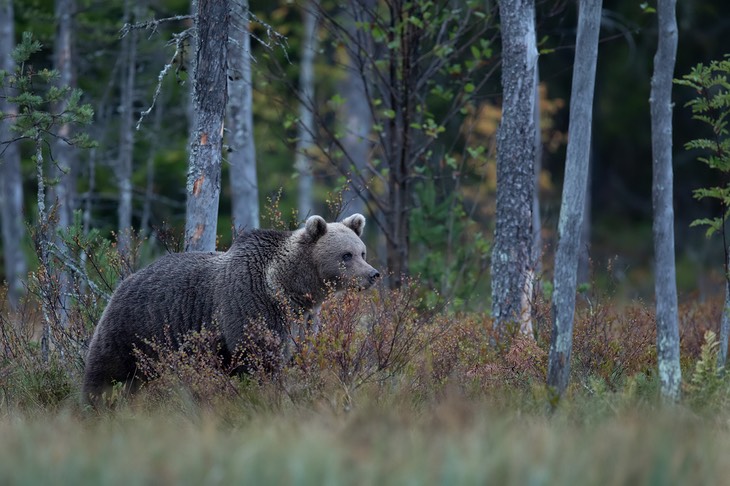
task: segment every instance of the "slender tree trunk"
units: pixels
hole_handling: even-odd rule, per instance
[[[362,29],[357,28],[357,22],[367,22],[374,7],[374,0],[362,0],[350,3],[352,14],[343,20],[347,34],[357,40],[354,45],[348,46],[347,75],[338,85],[338,89],[344,101],[340,113],[344,127],[344,136],[341,141],[345,154],[345,171],[350,174],[348,183],[343,195],[343,216],[359,213],[364,214],[366,207],[365,200],[367,192],[365,188],[369,180],[367,169],[371,147],[369,137],[373,122],[363,77],[357,62],[360,54],[355,51],[366,43]]]
[[[57,218],[56,227],[49,231],[48,237],[53,240],[60,253],[67,253],[65,244],[55,233],[56,229],[66,230],[72,223],[75,200],[77,164],[75,160],[74,148],[63,139],[71,139],[71,125],[67,123],[60,126],[57,131],[57,136],[52,143],[51,154],[53,159],[51,173],[59,181],[54,185],[49,187],[49,195],[51,203],[57,205],[56,214]],[[75,81],[73,59],[73,20],[76,9],[76,0],[55,0],[56,33],[54,49],[54,68],[59,72],[58,85],[74,87]],[[67,305],[71,282],[68,272],[61,269],[58,273],[58,293],[59,312],[56,317],[63,328],[68,327],[68,312]],[[64,112],[66,105],[66,100],[54,108],[56,113]]]
[[[198,40],[194,77],[195,81],[194,87],[195,127],[192,134],[192,139],[187,184],[187,208],[185,238],[185,251],[213,251],[216,246],[218,210],[219,203],[224,120],[227,101],[227,61],[230,8],[228,0],[198,0],[195,20]]]
[[[532,267],[537,275],[541,270],[541,261],[543,249],[542,244],[540,206],[539,194],[540,190],[540,180],[542,165],[542,143],[541,122],[540,99],[539,70],[537,66],[535,67],[534,103],[535,143],[534,166],[534,181],[535,185],[533,197],[532,214],[532,229],[533,233],[532,250]]]
[[[723,310],[721,319],[719,339],[718,369],[724,370],[727,363],[728,347],[728,337],[730,334],[730,277],[727,272],[730,267],[730,248],[727,248],[726,259],[726,265],[725,270],[726,274],[725,283],[725,297]]]
[[[662,397],[667,401],[674,402],[679,399],[681,379],[678,314],[675,261],[674,232],[672,146],[672,88],[677,46],[676,0],[659,0],[657,9],[658,17],[658,46],[654,61],[654,74],[652,78],[650,103],[651,111],[653,166],[653,181],[652,188],[654,213],[653,230],[655,254],[655,278],[657,337],[657,358]]]
[[[137,49],[137,30],[133,29],[122,39],[122,58],[120,106],[121,115],[120,120],[120,138],[118,158],[116,169],[117,180],[119,191],[118,216],[118,249],[122,255],[126,255],[129,250],[132,224],[132,182],[134,139],[134,125],[133,114]],[[133,12],[135,7],[130,0],[124,0],[124,22],[131,22],[134,17]]]
[[[502,68],[503,104],[502,118],[498,133],[496,223],[491,266],[492,292],[492,313],[495,328],[500,335],[508,322],[519,323],[521,327],[531,319],[530,297],[532,267],[533,211],[535,180],[534,168],[536,131],[535,120],[535,85],[538,53],[536,49],[534,0],[501,0],[499,4],[503,43]]]
[[[40,260],[40,265],[38,271],[38,277],[44,290],[48,289],[50,277],[49,273],[50,269],[49,253],[48,249],[50,241],[50,226],[45,206],[46,194],[46,190],[44,170],[44,160],[42,150],[43,141],[38,137],[34,140],[35,150],[34,160],[36,164],[37,192],[37,205],[38,215],[37,238],[39,246]],[[41,307],[43,318],[41,341],[41,355],[43,363],[48,363],[50,355],[51,333],[51,319],[48,304],[47,296],[41,299]]]
[[[248,14],[249,16],[249,5],[248,0],[233,1],[233,10],[231,15],[229,40],[234,41],[229,44],[229,76],[228,87],[229,93],[228,120],[229,144],[233,151],[229,154],[232,207],[234,226],[237,230],[259,228],[259,205],[256,158],[253,129],[253,115],[251,53]]]
[[[23,284],[27,271],[27,263],[21,247],[25,233],[25,227],[23,221],[23,190],[19,147],[17,143],[0,146],[0,213],[5,275],[8,287],[8,302],[11,309],[16,310],[23,292]],[[0,69],[13,72],[15,64],[12,58],[12,51],[15,45],[14,17],[12,0],[0,0]],[[4,142],[12,139],[13,135],[10,129],[13,123],[12,115],[17,115],[18,110],[16,106],[7,102],[3,96],[0,100],[0,112],[9,117],[0,121],[0,141]]]
[[[561,397],[565,391],[569,378],[579,249],[587,183],[590,149],[593,99],[601,14],[601,0],[580,0],[579,13],[570,107],[569,134],[565,175],[558,229],[559,237],[556,257],[552,308],[553,328],[547,382]]]
[[[146,238],[152,231],[152,200],[154,193],[154,161],[158,148],[153,143],[147,156],[146,167],[146,174],[145,195],[143,203],[142,217],[140,223],[140,230]],[[162,124],[165,104],[162,97],[157,102],[155,108],[155,112],[153,124],[152,133],[157,135],[161,133]]]
[[[304,10],[304,38],[302,44],[300,68],[300,82],[299,87],[301,100],[299,111],[298,138],[296,152],[295,167],[298,173],[298,204],[299,218],[304,219],[313,213],[313,184],[312,163],[310,151],[314,145],[314,136],[316,128],[314,124],[313,110],[314,106],[314,58],[317,47],[317,38],[316,34],[317,18],[316,0],[312,0]]]

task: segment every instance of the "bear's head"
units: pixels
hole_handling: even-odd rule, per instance
[[[354,214],[340,222],[328,223],[320,216],[312,216],[307,219],[304,230],[311,244],[313,244],[312,257],[321,279],[335,286],[335,290],[342,290],[347,287],[366,289],[373,285],[380,276],[379,272],[366,262],[366,248],[361,238],[365,223],[365,218],[360,214]]]

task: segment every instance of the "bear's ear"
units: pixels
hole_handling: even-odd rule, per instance
[[[322,217],[317,215],[313,215],[306,220],[305,227],[306,232],[314,242],[321,237],[327,232],[327,223]]]
[[[343,220],[342,223],[343,224],[354,231],[358,236],[362,236],[366,221],[364,216],[358,213],[356,213]]]

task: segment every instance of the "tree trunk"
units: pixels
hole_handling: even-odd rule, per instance
[[[679,353],[679,339],[674,240],[672,145],[672,104],[671,100],[672,82],[677,46],[677,29],[675,13],[676,0],[660,0],[658,6],[659,37],[657,50],[654,60],[654,73],[651,84],[651,108],[653,163],[653,182],[652,186],[654,213],[655,279],[658,365],[662,396],[667,401],[673,402],[679,399],[681,380]]]
[[[142,214],[140,222],[140,231],[145,238],[152,233],[152,201],[154,193],[154,181],[155,177],[154,164],[155,155],[158,148],[152,144],[147,155],[146,166],[146,180]],[[165,105],[162,96],[156,103],[152,132],[156,137],[161,133],[162,122],[165,112]]]
[[[228,83],[229,97],[228,116],[229,146],[233,149],[229,155],[232,210],[235,230],[259,228],[259,204],[256,159],[253,131],[253,116],[251,54],[248,16],[249,12],[248,0],[233,1],[233,9],[230,25],[229,39],[234,42],[229,43],[229,79]]]
[[[298,174],[298,205],[299,219],[304,219],[313,213],[313,184],[312,163],[310,151],[314,145],[315,129],[313,111],[315,102],[314,97],[314,57],[317,47],[316,27],[317,23],[317,0],[312,0],[304,10],[304,38],[302,44],[300,67],[300,80],[299,84],[300,98],[298,133],[298,140],[296,150],[295,168]]]
[[[54,185],[49,187],[48,191],[51,204],[55,204],[57,221],[55,226],[50,222],[48,237],[53,240],[60,253],[68,252],[64,243],[56,234],[57,229],[65,230],[72,224],[78,165],[75,161],[74,148],[63,139],[71,139],[71,124],[67,123],[60,126],[52,143],[51,153],[53,162],[50,173],[59,181]],[[54,68],[59,72],[58,85],[64,87],[75,87],[73,59],[73,18],[76,8],[75,0],[56,0],[55,5],[56,33],[54,49]],[[59,313],[56,317],[64,329],[68,326],[67,302],[70,290],[70,275],[64,270],[59,270],[58,275],[58,291]],[[67,102],[65,100],[53,109],[57,114],[65,110]]]
[[[674,232],[672,146],[672,86],[677,47],[676,0],[659,0],[657,7],[658,21],[658,46],[654,61],[654,72],[651,82],[651,95],[650,100],[651,114],[653,166],[653,181],[652,188],[654,216],[653,229],[655,256],[655,278],[657,337],[657,355],[661,392],[665,401],[674,402],[679,399],[681,379],[678,314],[675,261]]]
[[[343,217],[357,213],[364,214],[366,207],[365,201],[367,192],[366,188],[369,179],[367,169],[371,146],[369,138],[373,122],[364,81],[357,61],[359,53],[354,52],[366,43],[362,29],[357,28],[357,22],[366,22],[371,18],[370,13],[374,6],[374,0],[362,0],[351,4],[352,14],[342,21],[349,36],[358,40],[347,48],[348,59],[345,79],[338,84],[338,89],[344,101],[340,113],[344,127],[344,135],[342,139],[343,152],[345,152],[344,171],[349,174],[347,186],[343,193]]]
[[[192,136],[187,184],[187,207],[185,237],[185,251],[214,251],[216,246],[218,211],[220,188],[223,130],[227,98],[227,62],[229,22],[230,10],[228,1],[198,0],[195,20],[197,35],[196,64],[194,74],[193,101],[195,109],[195,124]]]
[[[529,307],[532,269],[533,213],[535,142],[536,138],[535,113],[535,89],[537,62],[537,53],[535,33],[535,9],[533,0],[502,0],[499,4],[503,43],[502,68],[503,107],[497,142],[497,187],[495,236],[491,267],[492,291],[492,312],[495,330],[501,334],[508,322],[523,324],[531,319]]]
[[[726,273],[725,286],[725,297],[723,310],[721,319],[719,339],[718,369],[724,370],[727,362],[728,348],[728,337],[730,334],[730,277],[728,277],[727,273],[730,268],[730,247],[726,250],[727,252],[726,265],[725,269]]]
[[[19,147],[16,142],[0,147],[0,196],[0,219],[2,223],[2,237],[5,277],[8,287],[7,297],[10,308],[16,310],[23,292],[23,284],[27,271],[27,265],[22,246],[25,230],[23,219],[23,190]],[[0,0],[0,68],[12,73],[16,65],[12,58],[12,51],[15,45],[13,0]],[[10,129],[13,123],[12,115],[17,114],[18,110],[16,106],[7,102],[6,97],[0,97],[0,112],[11,117],[0,121],[0,141],[9,141],[14,137]]]
[[[569,136],[564,182],[558,230],[559,237],[556,255],[552,309],[553,327],[547,382],[561,397],[565,391],[569,380],[578,259],[587,183],[590,151],[593,99],[601,14],[601,0],[580,0],[578,26],[570,105]]]
[[[123,255],[127,254],[129,250],[132,222],[132,182],[134,139],[134,124],[133,115],[137,46],[137,30],[133,29],[122,39],[122,59],[120,105],[120,137],[118,159],[116,169],[116,173],[119,192],[118,215],[118,230],[117,239],[119,252]],[[131,22],[134,17],[132,11],[134,7],[130,0],[124,0],[124,23]]]
[[[532,230],[533,234],[532,249],[532,267],[537,275],[542,269],[541,261],[543,250],[542,244],[540,206],[539,194],[540,192],[540,179],[542,167],[542,144],[539,75],[539,70],[536,64],[535,72],[534,97],[535,142],[534,167],[534,182],[535,186],[533,195],[532,216]]]

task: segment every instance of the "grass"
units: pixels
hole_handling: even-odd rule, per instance
[[[488,400],[447,399],[425,407],[369,405],[346,413],[308,409],[269,410],[231,423],[231,415],[224,419],[213,411],[190,414],[133,411],[130,407],[102,417],[79,417],[68,409],[55,414],[4,414],[0,420],[0,481],[4,484],[330,484],[599,484],[721,484],[730,476],[730,463],[724,460],[730,441],[726,416],[709,420],[680,409],[664,412],[628,408],[620,413],[597,417],[586,409],[583,419],[576,419],[575,410],[562,410],[550,418],[540,413],[523,413],[490,405]]]
[[[536,339],[516,337],[491,346],[491,321],[481,313],[458,314],[425,308],[416,287],[393,293],[381,290],[338,297],[322,309],[320,334],[303,342],[293,362],[273,377],[265,360],[253,367],[258,372],[242,380],[222,373],[210,345],[217,337],[208,331],[190,336],[183,349],[164,342],[155,348],[158,360],[140,361],[152,380],[132,400],[117,396],[114,410],[97,413],[79,408],[80,348],[92,328],[80,325],[73,333],[56,333],[58,346],[51,361],[43,363],[35,334],[21,325],[30,319],[0,319],[0,484],[358,484],[498,484],[502,485],[723,484],[730,475],[730,463],[724,459],[730,442],[730,378],[716,372],[717,344],[706,332],[718,323],[721,301],[686,303],[681,309],[683,401],[675,407],[662,407],[658,399],[653,312],[645,303],[618,307],[608,299],[592,298],[577,309],[570,392],[553,414],[547,412],[548,395],[544,385],[549,343],[549,302],[536,302]]]

